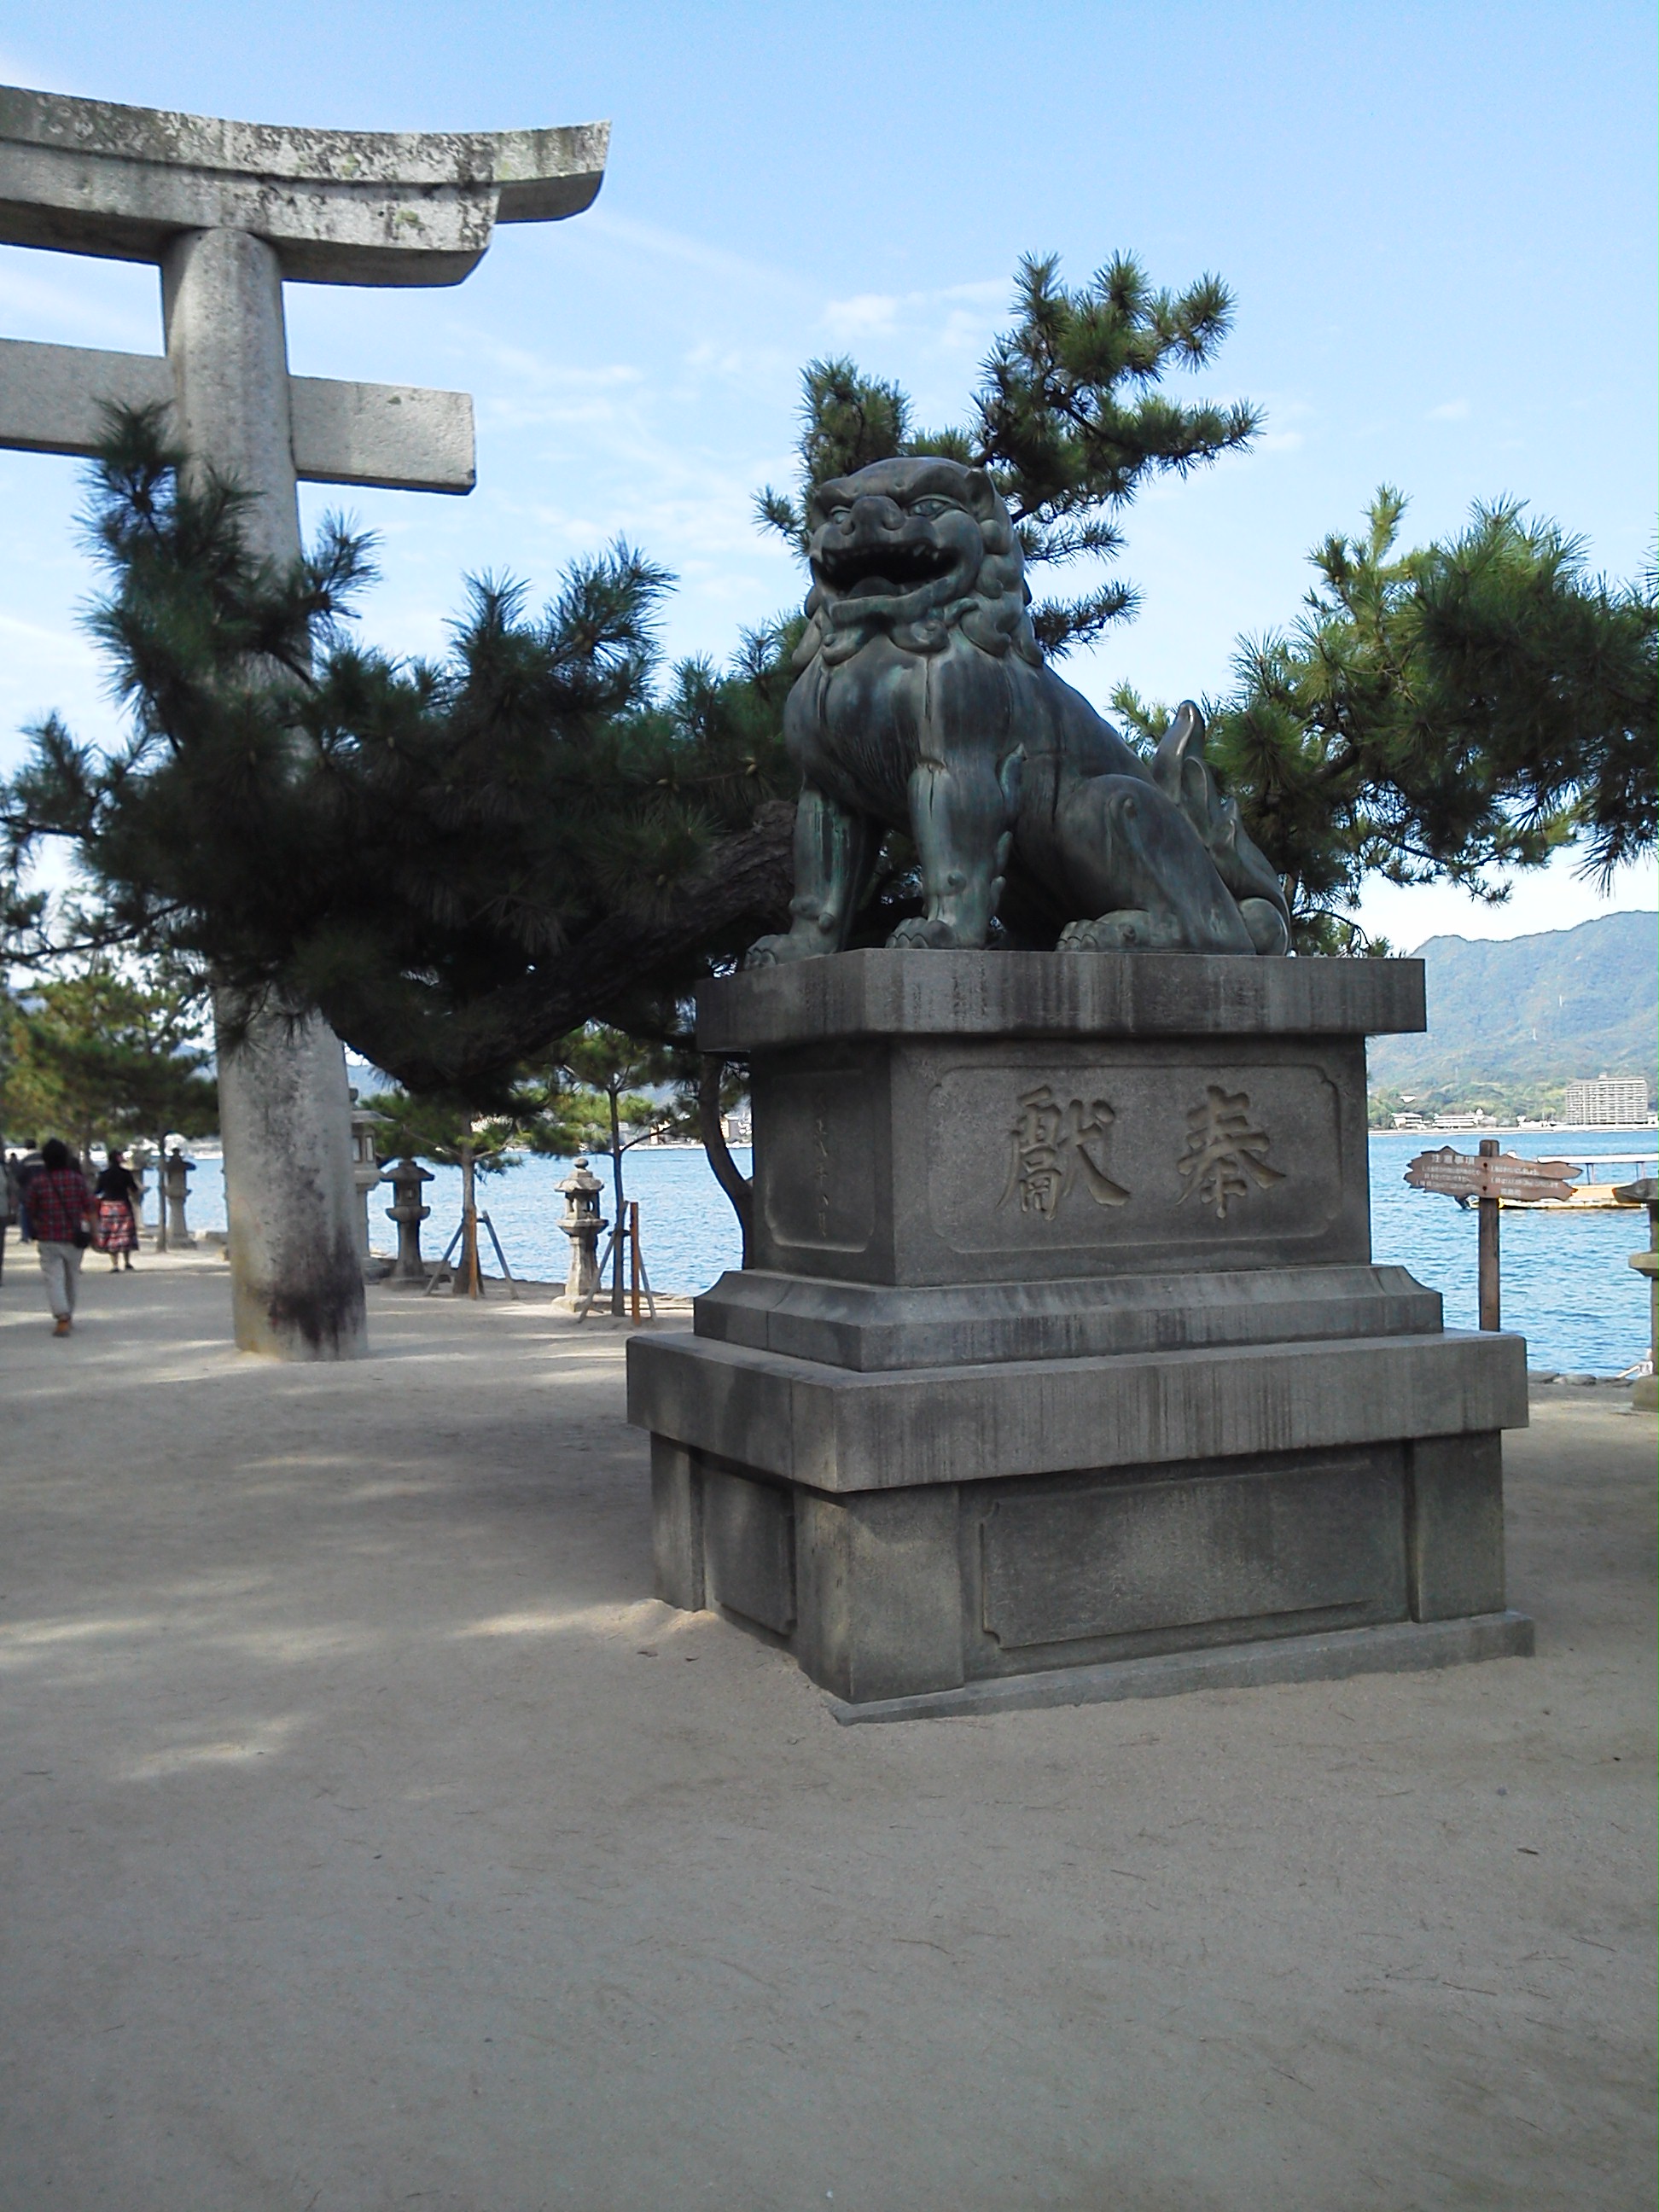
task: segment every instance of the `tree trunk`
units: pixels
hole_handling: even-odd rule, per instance
[[[720,1108],[720,1092],[726,1062],[723,1057],[704,1056],[698,1089],[699,1132],[711,1169],[737,1216],[742,1237],[742,1266],[749,1267],[752,1256],[752,1182],[738,1170],[725,1139]]]

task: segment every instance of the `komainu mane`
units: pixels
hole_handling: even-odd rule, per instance
[[[1182,706],[1150,761],[1137,754],[1085,700],[1043,665],[1027,611],[1020,548],[1006,507],[986,473],[945,459],[888,460],[816,487],[808,508],[813,588],[784,723],[787,747],[804,779],[794,840],[795,890],[788,933],[762,939],[748,955],[751,966],[835,952],[844,947],[885,829],[907,830],[915,843],[927,898],[924,915],[900,924],[890,943],[920,947],[982,947],[999,913],[1013,941],[1082,951],[1147,948],[1202,952],[1282,953],[1289,947],[1288,912],[1279,880],[1218,791],[1203,757],[1203,720],[1191,702]]]

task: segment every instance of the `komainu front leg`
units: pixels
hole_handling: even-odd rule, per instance
[[[958,769],[924,761],[910,777],[908,797],[912,830],[922,869],[926,903],[924,915],[901,923],[887,941],[892,945],[939,949],[984,947],[1001,892],[1012,843],[1012,825],[1017,804],[1021,755],[1015,755],[999,773],[992,760],[974,761]]]
[[[875,843],[869,817],[843,807],[811,786],[804,788],[797,808],[793,839],[795,895],[791,902],[792,924],[787,933],[762,937],[745,955],[744,967],[754,968],[836,952],[844,947],[866,882]]]

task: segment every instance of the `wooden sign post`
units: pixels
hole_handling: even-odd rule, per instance
[[[1501,1331],[1500,1243],[1499,1202],[1496,1194],[1483,1188],[1478,1199],[1478,1279],[1479,1328],[1484,1332]],[[1481,1140],[1479,1149],[1482,1159],[1498,1158],[1501,1147],[1496,1139]]]
[[[1473,1200],[1479,1208],[1479,1327],[1484,1332],[1501,1329],[1499,1206],[1566,1199],[1572,1194],[1573,1162],[1535,1160],[1503,1153],[1496,1139],[1480,1142],[1478,1158],[1459,1153],[1449,1146],[1419,1155],[1408,1164],[1404,1179],[1414,1188],[1454,1197],[1465,1208]]]

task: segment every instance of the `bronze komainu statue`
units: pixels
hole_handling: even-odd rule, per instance
[[[890,943],[921,947],[982,947],[999,908],[1015,940],[1084,951],[1140,948],[1241,954],[1288,950],[1288,913],[1279,879],[1218,791],[1203,757],[1203,719],[1184,704],[1149,761],[1135,752],[1080,695],[1044,666],[1029,617],[1020,550],[1004,503],[984,472],[945,459],[886,460],[816,488],[808,507],[813,586],[785,718],[786,744],[804,779],[794,837],[795,893],[788,933],[761,939],[748,956],[752,966],[833,952],[844,947],[885,828],[908,830],[920,857],[926,913],[899,926]]]

